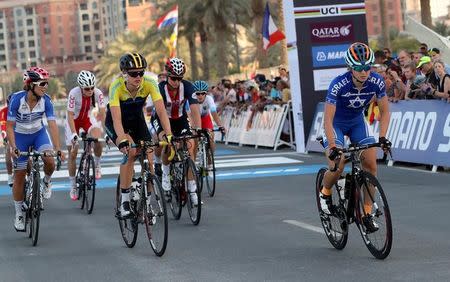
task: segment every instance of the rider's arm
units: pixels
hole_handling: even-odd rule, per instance
[[[205,98],[207,102],[209,105],[209,109],[212,116],[215,122],[218,127],[222,127],[223,126],[220,118],[217,112],[216,106],[212,97],[210,96],[206,96]]]
[[[53,105],[49,96],[45,95],[47,96],[44,96],[45,102],[45,115],[47,119],[50,136],[55,151],[59,151],[61,150],[60,146],[59,137],[59,132],[58,127],[56,123],[56,117],[54,114],[54,110]]]
[[[8,109],[7,118],[6,128],[7,134],[7,138],[11,148],[15,149],[16,147],[14,129],[16,122],[16,118],[17,114],[20,104],[20,99],[16,99],[12,98],[10,102]]]
[[[384,96],[380,99],[378,99],[378,105],[380,113],[380,132],[379,136],[382,137],[386,137],[387,130],[389,125],[390,117],[389,104],[387,96]]]
[[[67,102],[67,119],[69,127],[72,133],[72,134],[76,134],[76,129],[74,121],[75,102],[75,98],[72,91],[70,91],[69,96]]]
[[[154,106],[158,117],[161,123],[161,125],[167,135],[172,135],[171,127],[170,125],[169,118],[168,118],[164,103],[162,99],[155,101],[154,102]]]
[[[199,105],[197,104],[190,104],[191,113],[193,125],[194,128],[201,128],[201,121]]]
[[[97,119],[101,121],[103,127],[104,127],[106,115],[106,107],[103,94],[100,90],[96,88],[95,91],[99,90],[98,91],[98,92],[93,95],[95,95],[97,96],[98,108],[99,109],[98,112]]]
[[[329,146],[327,147],[331,148],[336,146],[334,135],[333,120],[335,115],[336,109],[336,105],[334,105],[329,103],[325,103],[324,118],[324,129],[325,133]]]
[[[6,123],[6,125],[7,139],[11,147],[12,148],[16,148],[15,138],[14,131],[15,121],[11,121],[9,119]]]

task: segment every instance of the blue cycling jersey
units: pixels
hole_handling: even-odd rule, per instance
[[[379,99],[386,96],[385,82],[382,76],[375,72],[371,72],[368,78],[364,83],[362,89],[358,90],[353,84],[351,71],[349,71],[335,78],[330,84],[326,98],[326,103],[332,104],[336,106],[336,110],[334,119],[340,121],[352,120],[360,116],[373,97],[375,96]]]

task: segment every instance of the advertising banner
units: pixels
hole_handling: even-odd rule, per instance
[[[387,137],[392,142],[393,146],[392,150],[394,161],[401,161],[424,164],[435,165],[450,167],[450,105],[442,101],[430,101],[418,100],[416,101],[402,101],[390,104],[390,110],[391,114]],[[316,108],[316,111],[307,144],[307,151],[323,152],[323,148],[316,140],[317,136],[323,135],[323,119],[324,103],[319,103]],[[376,140],[378,139],[379,129],[379,124],[374,122],[373,127]]]
[[[343,42],[354,41],[354,37],[353,22],[348,20],[346,21],[326,22],[312,23],[310,26],[310,32],[311,42],[314,43]]]
[[[314,46],[312,47],[313,65],[314,68],[320,67],[337,66],[345,66],[345,57],[349,44],[342,44],[340,45],[336,45]]]

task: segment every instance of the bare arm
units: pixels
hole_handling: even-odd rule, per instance
[[[217,112],[212,112],[211,114],[214,120],[218,127],[222,127],[223,126],[219,116]]]
[[[76,132],[76,128],[74,122],[74,113],[70,111],[68,111],[67,114],[67,118],[70,129],[73,134],[74,134],[78,133]]]
[[[331,148],[336,146],[334,134],[333,122],[336,110],[336,106],[328,103],[325,103],[324,120],[324,127],[325,133],[328,143],[328,147]]]
[[[389,125],[390,117],[389,104],[387,96],[383,97],[377,101],[380,113],[380,131],[379,136],[382,137],[386,137],[387,130]]]
[[[10,145],[12,149],[16,148],[15,138],[14,131],[15,121],[7,121],[6,124],[7,138]]]
[[[190,106],[192,118],[194,128],[201,128],[201,121],[199,105],[197,104],[190,104]]]
[[[104,107],[100,108],[99,107],[99,111],[97,117],[101,122],[103,128],[105,125],[106,111]]]

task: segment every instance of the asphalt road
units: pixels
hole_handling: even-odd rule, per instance
[[[270,150],[235,147],[220,145],[218,151],[218,182],[216,195],[212,199],[205,195],[201,223],[197,226],[192,226],[185,209],[180,220],[176,221],[169,216],[169,240],[166,252],[160,259],[153,254],[144,232],[140,233],[136,247],[128,249],[122,241],[117,221],[114,216],[114,174],[105,174],[99,185],[93,214],[89,215],[78,209],[78,202],[69,201],[66,178],[54,178],[55,191],[51,199],[45,202],[45,210],[42,215],[38,246],[34,247],[24,233],[17,233],[13,228],[14,209],[9,189],[4,182],[0,182],[0,281],[232,281],[450,281],[450,225],[447,217],[450,199],[449,173],[428,173],[430,172],[380,165],[379,178],[387,194],[391,210],[394,230],[394,241],[390,256],[384,261],[375,260],[366,248],[355,226],[351,225],[348,246],[342,251],[335,250],[320,231],[320,223],[315,202],[314,187],[315,173],[325,159],[320,155],[299,155],[288,151],[274,152]],[[105,158],[104,170],[115,167],[118,163],[112,155]],[[302,227],[284,222],[287,220],[295,221]],[[5,166],[0,166],[3,176]]]

